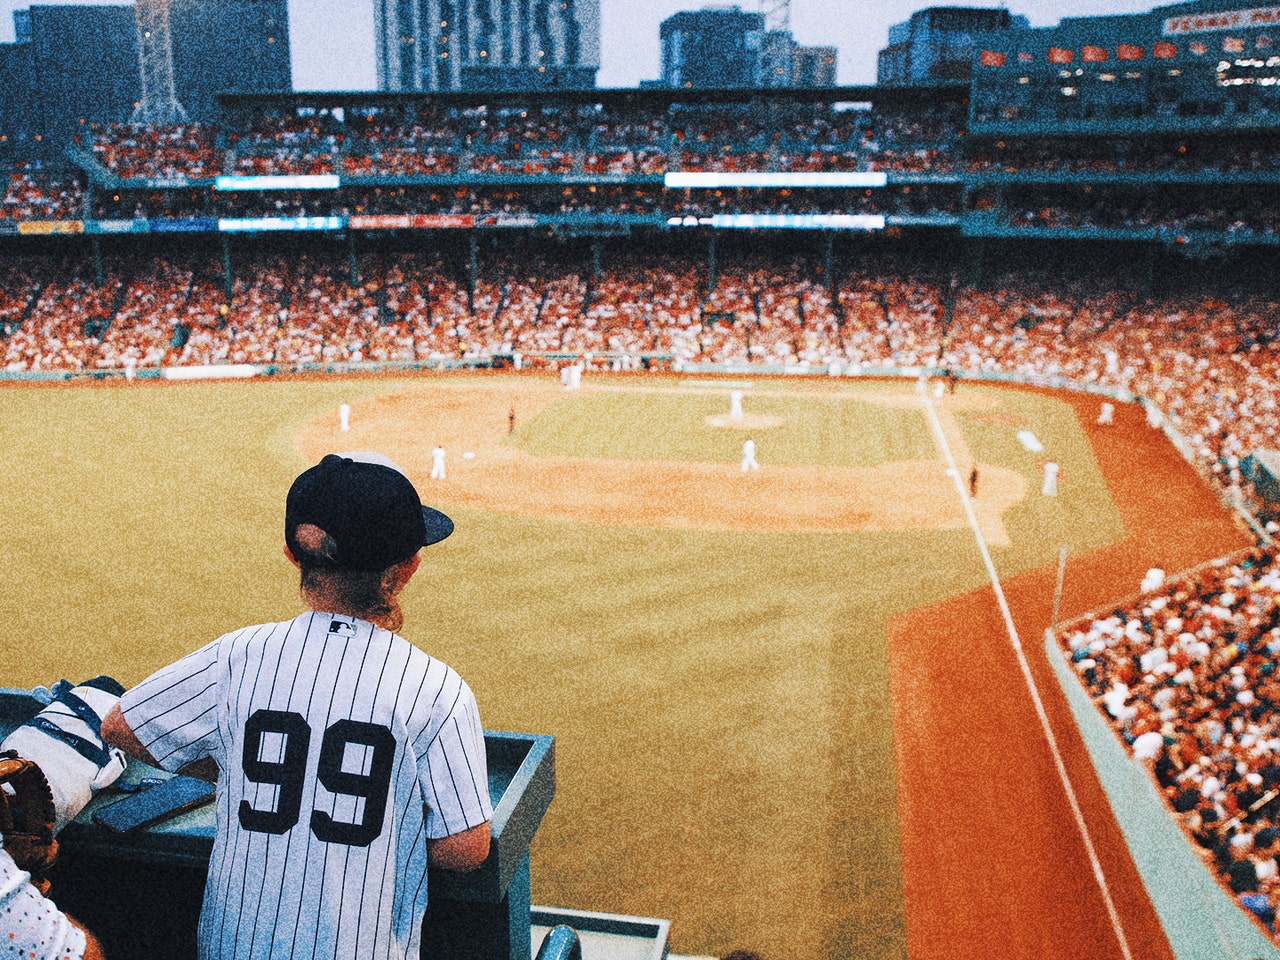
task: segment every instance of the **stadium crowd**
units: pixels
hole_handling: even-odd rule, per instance
[[[1013,210],[1008,218],[1009,225],[1017,227],[1064,228],[1088,228],[1116,231],[1155,229],[1180,234],[1202,231],[1229,236],[1250,235],[1272,237],[1280,233],[1280,218],[1267,192],[1260,192],[1258,188],[1226,188],[1217,191],[1214,205],[1205,205],[1200,197],[1162,194],[1138,198],[1130,194],[1107,190],[1096,190],[1075,201],[1047,202],[1044,196],[1036,198],[1024,208]]]
[[[1273,935],[1280,894],[1280,673],[1280,563],[1272,549],[1254,549],[1175,578],[1105,616],[1060,631],[1060,638],[1079,676],[1135,757],[1146,763],[1196,849],[1238,900]]]
[[[95,160],[111,173],[122,178],[193,179],[219,176],[225,172],[226,154],[220,146],[220,131],[215,125],[193,123],[166,126],[153,124],[124,124],[92,125],[90,149]]]
[[[5,196],[0,206],[0,220],[19,221],[47,221],[73,219],[83,216],[85,192],[83,176],[69,171],[45,171],[33,165],[20,164],[9,171]]]
[[[195,180],[227,174],[264,175],[427,176],[458,173],[478,176],[585,173],[623,175],[659,175],[670,169],[725,171],[758,170],[886,170],[945,173],[955,169],[953,149],[962,121],[949,110],[908,117],[891,113],[795,105],[790,112],[764,117],[753,104],[673,105],[663,116],[621,112],[595,103],[574,108],[438,109],[403,116],[373,112],[348,117],[322,110],[293,115],[268,111],[249,116],[237,129],[197,123],[168,126],[117,123],[92,125],[88,147],[94,161],[110,174],[127,179]]]
[[[220,362],[405,361],[569,350],[604,355],[664,354],[683,362],[834,365],[838,369],[915,366],[1060,377],[1144,395],[1164,410],[1210,472],[1242,499],[1249,493],[1238,475],[1239,459],[1250,450],[1280,446],[1276,414],[1280,384],[1273,330],[1277,302],[1244,292],[1195,297],[1137,297],[1117,287],[1058,284],[1011,273],[994,285],[958,286],[947,306],[942,287],[916,275],[849,274],[833,289],[812,265],[757,262],[724,267],[709,291],[707,268],[639,254],[617,257],[598,271],[530,254],[486,264],[472,288],[434,254],[400,253],[390,257],[364,256],[354,275],[341,256],[260,259],[235,282],[228,300],[225,278],[173,259],[134,266],[130,281],[93,282],[83,266],[11,265],[0,317],[11,332],[2,342],[4,369],[19,371],[120,369],[127,358],[140,366]]]
[[[887,215],[959,215],[961,203],[960,191],[941,184],[910,185],[863,191],[816,189],[770,189],[668,190],[650,183],[555,183],[541,186],[468,184],[449,187],[393,184],[356,185],[337,191],[226,191],[217,193],[182,190],[116,190],[96,192],[91,204],[95,219],[178,219],[198,217],[297,217],[414,214],[478,214],[494,212],[541,214],[638,214],[665,217],[688,214],[707,215],[722,213],[879,213]],[[555,161],[548,157],[528,157],[518,163],[540,168]],[[503,164],[502,158],[490,158],[495,165]]]
[[[1113,137],[1069,141],[1051,138],[1029,138],[1008,142],[1002,139],[986,140],[970,145],[965,169],[973,173],[991,172],[1060,174],[1068,173],[1109,174],[1141,173],[1148,174],[1168,173],[1202,177],[1205,173],[1230,174],[1270,173],[1280,169],[1280,157],[1269,137],[1252,135],[1205,139],[1192,139],[1174,136],[1136,139]]]
[[[295,114],[264,107],[225,125],[92,124],[85,170],[12,168],[0,220],[127,219],[404,214],[594,214],[616,212],[677,216],[740,212],[779,214],[857,213],[942,219],[989,211],[1005,229],[1155,230],[1173,237],[1200,232],[1257,242],[1280,235],[1267,183],[1223,183],[1208,194],[1187,179],[1212,174],[1252,177],[1275,174],[1274,150],[1256,136],[1109,138],[1064,141],[1050,137],[980,138],[964,146],[963,119],[953,108],[869,109],[867,104],[673,103],[657,116],[632,108],[600,104],[511,107],[422,106],[362,111],[299,109]],[[674,171],[873,171],[938,178],[874,191],[665,191],[643,181],[622,192],[613,184],[564,183],[509,192],[498,202],[486,178],[518,176],[656,176]],[[350,181],[340,189],[264,193],[209,190],[207,181],[222,174],[257,175],[339,174]],[[1077,187],[962,182],[962,175],[1035,175],[1055,178],[1065,173],[1171,175],[1184,177],[1161,187],[1101,181]],[[414,177],[471,177],[447,186]],[[358,182],[375,176],[381,183],[371,190]],[[625,210],[609,205],[625,193]]]

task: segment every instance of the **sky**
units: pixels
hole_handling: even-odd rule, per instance
[[[1065,14],[1072,16],[1147,12],[1166,3],[1151,0],[968,0],[791,0],[791,30],[797,42],[804,45],[835,45],[838,49],[838,82],[842,85],[874,84],[877,52],[886,45],[889,26],[909,19],[913,12],[931,6],[1007,7],[1012,13],[1026,15],[1034,27],[1055,26]],[[363,90],[375,88],[372,0],[289,0],[290,32],[294,89],[301,91]],[[659,77],[659,24],[677,11],[730,6],[732,0],[600,0],[601,65],[596,84],[603,88],[636,87],[641,80]],[[12,10],[30,6],[30,0],[0,0],[0,42],[13,40]],[[760,0],[736,0],[743,10],[760,11]],[[99,3],[111,0],[42,0],[46,3]],[[1255,0],[1240,0],[1241,8],[1259,5]]]

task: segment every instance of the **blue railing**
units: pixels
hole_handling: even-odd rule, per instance
[[[567,925],[561,924],[551,929],[544,938],[537,953],[536,960],[582,960],[582,951],[580,939],[575,931]]]

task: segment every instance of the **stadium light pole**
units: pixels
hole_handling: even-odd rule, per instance
[[[764,18],[765,31],[778,32],[790,33],[790,0],[759,0],[760,11]]]
[[[141,88],[141,98],[131,118],[132,123],[169,124],[186,121],[188,115],[177,98],[174,84],[172,48],[169,26],[169,0],[136,0],[135,9]]]

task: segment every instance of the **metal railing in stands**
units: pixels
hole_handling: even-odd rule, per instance
[[[539,948],[536,960],[582,960],[582,951],[580,939],[575,931],[563,923],[554,927],[546,934]]]

